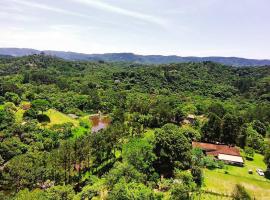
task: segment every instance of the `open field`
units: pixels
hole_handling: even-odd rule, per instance
[[[70,117],[69,116],[58,111],[53,109],[49,109],[49,110],[44,113],[44,114],[48,115],[48,116],[50,119],[50,124],[49,122],[48,126],[52,126],[57,124],[61,124],[70,122],[71,123],[75,126],[79,126],[79,121]]]
[[[206,169],[204,170],[205,180],[205,185],[203,189],[206,190],[229,195],[232,193],[235,184],[242,184],[248,191],[251,195],[257,199],[261,199],[263,200],[270,199],[270,181],[263,177],[259,176],[256,172],[256,168],[260,168],[264,170],[267,169],[263,161],[263,155],[255,154],[253,161],[245,161],[245,166],[243,167],[232,166],[226,165],[224,169],[220,169],[210,170]],[[253,174],[248,174],[249,169],[253,169]],[[229,174],[224,174],[226,170]]]
[[[47,124],[48,127],[50,127],[54,125],[67,123],[71,123],[76,127],[73,129],[73,133],[75,138],[85,134],[86,133],[91,129],[91,123],[89,119],[89,115],[83,116],[77,119],[74,119],[65,114],[54,109],[49,109],[48,111],[44,112],[50,119],[50,123]],[[20,123],[23,122],[23,115],[25,111],[22,108],[18,107],[15,116],[16,121]],[[83,122],[88,124],[89,128],[87,128],[80,126],[80,121],[84,121]]]

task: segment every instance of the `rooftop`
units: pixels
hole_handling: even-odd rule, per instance
[[[205,151],[207,155],[219,156],[217,155],[222,154],[223,154],[235,156],[241,156],[240,153],[239,149],[237,147],[233,147],[228,145],[214,144],[208,143],[196,142],[192,142],[192,146],[195,147],[200,148]]]
[[[236,156],[221,154],[219,154],[218,157],[219,160],[227,161],[231,162],[240,163],[244,163],[244,162],[241,156]]]

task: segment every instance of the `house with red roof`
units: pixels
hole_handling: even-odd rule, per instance
[[[198,148],[202,149],[204,153],[208,156],[214,156],[216,159],[221,160],[229,164],[232,164],[242,166],[244,165],[244,162],[239,150],[237,147],[233,146],[226,145],[220,144],[205,143],[199,142],[192,142],[192,147],[194,148]]]

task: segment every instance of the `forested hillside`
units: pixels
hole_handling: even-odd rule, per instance
[[[155,65],[132,64],[123,62],[104,62],[68,61],[45,55],[32,55],[23,57],[0,57],[0,199],[147,199],[182,199],[219,198],[218,194],[208,193],[207,176],[203,175],[206,168],[223,169],[225,163],[215,162],[213,158],[206,157],[199,149],[192,149],[191,142],[198,141],[227,144],[238,147],[245,156],[255,160],[264,156],[265,170],[266,177],[270,175],[270,146],[269,142],[270,118],[270,67],[230,67],[212,62],[186,63]],[[98,113],[110,117],[109,127],[95,133],[91,133],[92,124],[90,116]],[[270,186],[270,180],[260,177],[259,181],[264,182],[262,188]],[[247,192],[241,186],[236,186],[237,195]],[[191,114],[196,119],[191,123],[184,123]],[[236,193],[226,196],[232,199]],[[255,195],[248,190],[247,195]],[[234,185],[229,186],[234,190]]]
[[[33,49],[21,48],[0,48],[0,55],[5,55],[17,57],[20,56],[26,56],[43,53],[43,54],[48,55],[55,56],[63,59],[77,61],[97,61],[101,60],[109,62],[129,62],[147,64],[162,64],[175,63],[198,62],[209,61],[227,65],[230,66],[263,66],[270,65],[270,60],[264,59],[251,59],[235,57],[223,57],[213,56],[205,57],[187,56],[185,57],[173,55],[166,56],[160,55],[140,55],[132,53],[115,53],[93,54],[89,54],[72,52],[58,51],[47,50],[41,51]]]

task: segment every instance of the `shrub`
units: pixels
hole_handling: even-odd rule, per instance
[[[203,162],[205,167],[207,167],[209,169],[222,168],[224,167],[224,163],[221,161],[216,161],[213,156],[206,156],[205,158],[204,156]]]
[[[141,183],[136,183],[134,182],[126,183],[123,179],[115,185],[113,189],[109,195],[109,200],[130,200],[128,199],[137,200],[149,200],[156,199],[152,189],[148,187]],[[163,197],[158,194],[159,199]]]
[[[244,149],[246,159],[251,160],[253,160],[254,154],[254,149],[250,147],[246,146]]]
[[[190,192],[188,186],[181,184],[176,184],[172,187],[171,191],[171,195],[170,200],[189,200],[191,199],[190,194]]]
[[[79,122],[80,126],[85,127],[83,128],[89,129],[91,126],[90,120],[88,118],[86,119],[80,119]]]
[[[203,183],[203,173],[201,168],[197,167],[193,167],[192,166],[191,173],[193,177],[194,182],[198,185],[196,186],[200,186],[201,187]]]

